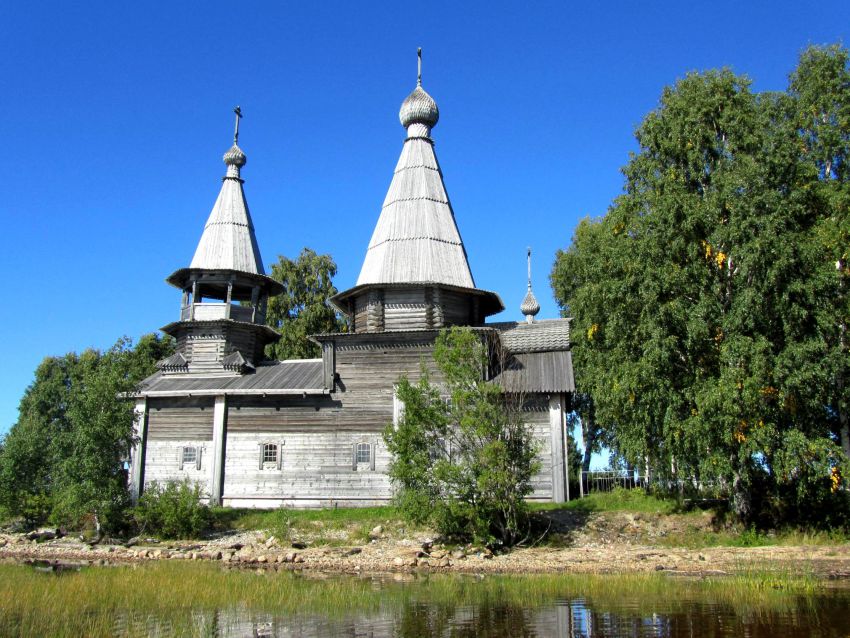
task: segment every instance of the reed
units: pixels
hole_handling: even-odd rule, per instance
[[[658,574],[633,574],[614,576],[561,575],[530,576],[388,575],[377,577],[306,576],[287,572],[262,573],[228,569],[213,564],[167,563],[107,568],[88,568],[60,575],[39,573],[26,566],[0,565],[0,635],[100,636],[113,635],[148,635],[151,621],[174,635],[209,635],[210,621],[267,615],[275,618],[311,615],[334,618],[356,614],[396,617],[412,605],[427,605],[449,615],[462,607],[532,609],[561,600],[584,599],[600,611],[621,609],[626,600],[632,610],[652,612],[660,607],[672,614],[697,599],[748,613],[782,610],[799,604],[800,598],[815,595],[824,586],[812,577],[783,573],[751,572],[739,577],[680,579]]]

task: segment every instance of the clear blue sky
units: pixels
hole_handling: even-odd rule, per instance
[[[534,284],[544,317],[558,316],[547,281],[556,249],[567,247],[578,219],[603,214],[623,185],[619,170],[635,147],[633,130],[658,101],[661,89],[689,71],[726,66],[751,77],[757,90],[782,90],[801,50],[810,43],[850,42],[850,3],[470,2],[385,3],[91,2],[81,3],[5,2],[0,23],[0,131],[6,148],[4,192],[0,200],[0,261],[5,301],[0,317],[4,341],[0,382],[0,434],[16,420],[18,402],[42,357],[90,347],[106,348],[123,334],[135,338],[178,318],[180,295],[163,278],[189,263],[225,171],[220,158],[231,142],[233,106],[243,106],[240,143],[249,158],[242,177],[266,265],[281,253],[294,258],[304,245],[333,256],[339,267],[336,284],[341,290],[354,284],[405,136],[396,116],[401,102],[415,84],[417,45],[424,48],[423,84],[440,106],[441,120],[432,134],[477,285],[500,293],[508,309],[499,319],[517,319],[525,287],[525,246],[534,247]]]

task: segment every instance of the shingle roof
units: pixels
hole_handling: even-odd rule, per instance
[[[220,192],[207,221],[201,238],[189,268],[216,270],[231,270],[263,275],[265,273],[251,218],[240,177],[240,167],[245,164],[244,155],[238,155],[234,150],[242,151],[234,145],[223,158],[228,167]]]
[[[571,355],[569,351],[521,353],[510,355],[504,363],[501,372],[494,377],[494,382],[502,386],[506,391],[516,393],[533,392],[569,393],[575,391]]]
[[[469,288],[475,287],[465,252],[429,134],[429,127],[417,121],[410,121],[409,130],[376,226],[356,285],[395,283],[433,283]]]
[[[518,353],[559,351],[570,350],[570,319],[550,319],[536,321],[532,323],[518,322],[501,322],[489,323],[485,326],[499,330],[501,343],[510,353]]]
[[[267,394],[322,394],[327,393],[323,386],[323,367],[321,359],[266,362],[257,366],[255,372],[250,374],[227,376],[210,376],[156,373],[142,382],[138,394],[142,396],[172,396],[230,394],[234,395]]]

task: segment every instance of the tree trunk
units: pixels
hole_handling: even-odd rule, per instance
[[[730,455],[730,463],[733,469],[732,486],[732,500],[731,504],[733,513],[742,522],[746,523],[750,521],[752,516],[752,509],[750,493],[742,472],[739,454],[736,448]]]

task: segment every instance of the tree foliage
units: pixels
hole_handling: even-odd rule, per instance
[[[120,397],[133,390],[138,382],[153,372],[155,362],[171,353],[172,341],[147,334],[133,347],[128,339],[122,339],[106,352],[87,350],[80,354],[70,353],[61,357],[47,357],[37,368],[34,379],[21,401],[18,420],[5,438],[0,455],[0,504],[13,514],[22,516],[32,523],[43,522],[49,518],[58,523],[76,523],[89,515],[97,527],[114,528],[120,524],[124,507],[128,504],[127,483],[124,467],[133,439],[133,405]]]
[[[284,285],[283,294],[270,298],[267,313],[267,324],[281,333],[281,340],[266,347],[266,355],[274,359],[312,358],[320,355],[319,347],[307,338],[312,334],[343,331],[346,324],[327,300],[338,291],[331,282],[337,271],[337,266],[329,254],[319,255],[309,248],[303,248],[296,261],[280,255],[278,263],[272,266],[270,276]]]
[[[435,344],[434,359],[443,384],[432,383],[424,366],[419,381],[414,383],[404,376],[399,381],[396,392],[405,409],[396,428],[389,424],[383,437],[393,457],[389,473],[397,489],[396,500],[402,510],[415,520],[433,523],[440,533],[454,538],[510,545],[520,542],[527,535],[527,509],[524,499],[531,491],[531,478],[537,469],[536,450],[530,429],[521,419],[522,397],[506,395],[499,387],[484,380],[488,354],[478,335],[468,329],[453,328],[440,334]]]
[[[848,476],[846,321],[850,310],[846,289],[850,193],[846,160],[850,135],[850,74],[847,51],[839,47],[813,48],[805,51],[785,93],[753,93],[748,79],[724,70],[689,75],[663,91],[659,107],[647,116],[636,133],[640,148],[624,169],[627,184],[604,218],[581,221],[567,250],[559,251],[550,280],[562,309],[574,317],[574,354],[578,391],[587,397],[606,441],[628,461],[664,478],[688,479],[731,493],[734,510],[741,518],[801,519],[825,514],[810,507],[813,502],[846,496],[836,489],[838,477]]]

